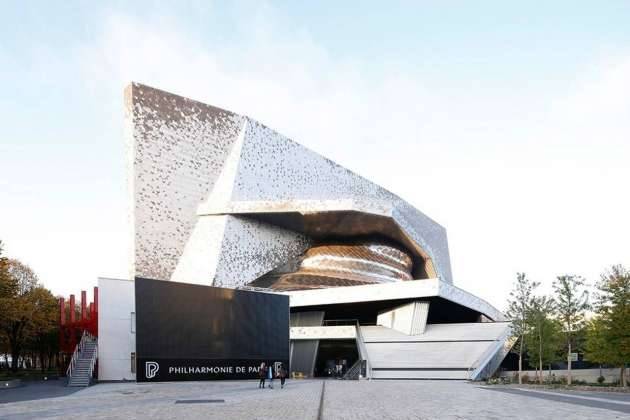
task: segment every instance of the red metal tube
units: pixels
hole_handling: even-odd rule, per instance
[[[75,295],[71,293],[70,298],[69,304],[70,308],[70,322],[72,325],[75,321]]]
[[[93,295],[94,311],[96,315],[98,312],[98,287],[94,287]]]
[[[86,308],[87,304],[86,299],[87,301],[86,295],[86,291],[81,291],[81,321],[87,320],[86,319]]]
[[[60,325],[63,326],[65,325],[66,318],[65,309],[65,298],[61,297],[60,299],[59,297],[59,306],[60,314],[59,312],[60,318],[59,317],[60,322]]]

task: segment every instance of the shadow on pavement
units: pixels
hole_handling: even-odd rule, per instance
[[[66,387],[64,379],[40,381],[25,381],[21,387],[5,389],[0,389],[0,404],[4,403],[25,401],[60,397],[70,395],[84,388],[78,387]]]
[[[586,396],[582,394],[556,392],[548,391],[541,391],[524,389],[489,387],[479,387],[482,389],[524,396],[551,401],[561,402],[571,404],[616,411],[630,414],[630,401],[626,400],[613,393],[607,393],[612,395],[591,395]]]

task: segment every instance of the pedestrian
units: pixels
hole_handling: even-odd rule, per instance
[[[270,364],[267,369],[267,379],[269,379],[269,388],[272,389],[273,389],[273,385],[274,373],[273,365]]]
[[[267,369],[265,364],[266,363],[262,362],[259,368],[259,372],[258,372],[260,380],[259,383],[259,388],[263,388],[263,390],[265,386],[265,382],[267,375]]]
[[[280,378],[281,384],[281,390],[284,386],[287,375],[287,371],[284,365],[285,364],[281,364],[279,369],[278,372],[278,377]]]

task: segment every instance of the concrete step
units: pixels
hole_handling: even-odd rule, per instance
[[[68,378],[67,386],[71,387],[88,387],[91,383],[90,367],[97,356],[97,340],[89,340],[83,342],[83,350],[76,354],[76,358],[72,376]]]
[[[470,374],[485,360],[485,356],[494,351],[503,341],[504,334],[509,331],[509,323],[499,322],[497,323],[427,324],[425,333],[417,336],[404,334],[392,329],[380,326],[362,326],[361,331],[372,372],[372,377],[376,379],[468,379]]]

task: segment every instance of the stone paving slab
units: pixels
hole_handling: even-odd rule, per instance
[[[0,418],[15,419],[80,418],[103,419],[133,419],[137,418],[168,419],[178,418],[183,419],[195,418],[218,419],[274,419],[317,418],[322,384],[321,381],[295,381],[284,389],[279,389],[279,382],[274,389],[257,389],[257,382],[249,381],[231,382],[199,382],[148,384],[125,383],[117,384],[99,384],[65,397],[0,404]],[[209,400],[224,399],[224,403],[175,404],[177,400]]]
[[[403,380],[363,381],[326,381],[322,400],[323,381],[315,380],[288,381],[286,389],[279,389],[279,382],[274,389],[258,389],[256,381],[186,382],[154,384],[118,383],[100,384],[66,396],[0,404],[0,419],[88,418],[93,419],[219,419],[223,420],[242,419],[393,419],[630,419],[630,404],[624,405],[624,400],[609,399],[605,393],[598,393],[598,397],[618,403],[603,403],[607,408],[585,405],[579,398],[556,400],[524,391],[457,381],[407,381]],[[224,400],[224,402],[189,402],[192,400]]]
[[[327,385],[324,409],[324,418],[356,419],[521,419],[596,419],[630,418],[630,414],[619,411],[590,407],[578,404],[546,400],[526,394],[501,393],[478,384],[455,381],[364,381],[354,384],[347,382],[335,382]],[[348,404],[343,395],[357,403]],[[626,406],[618,406],[622,411]]]

